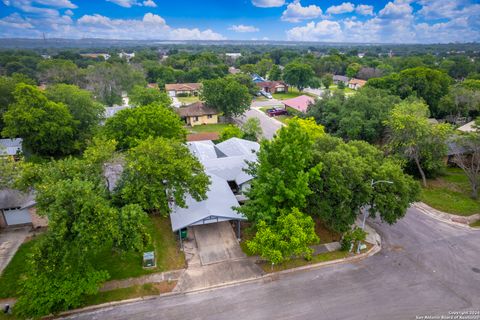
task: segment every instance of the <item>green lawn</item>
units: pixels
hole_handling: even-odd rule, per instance
[[[313,256],[311,260],[309,261],[303,258],[295,258],[273,266],[269,263],[265,262],[260,264],[260,267],[267,273],[276,272],[299,267],[312,264],[345,258],[351,254],[347,251],[335,251],[331,252],[327,252]]]
[[[108,302],[117,301],[147,296],[158,295],[164,293],[170,292],[174,289],[176,285],[176,281],[166,281],[159,283],[150,283],[141,285],[137,285],[130,287],[126,288],[122,288],[109,291],[101,292],[93,296],[86,297],[82,306],[84,307],[87,306],[100,304]]]
[[[37,239],[33,239],[29,241],[22,244],[19,248],[17,252],[8,265],[4,270],[0,278],[0,299],[13,297],[17,296],[17,291],[19,287],[19,283],[18,283],[22,276],[26,271],[27,266],[26,263],[27,257],[30,253],[34,244],[38,238]]]
[[[223,124],[214,124],[202,125],[198,125],[193,127],[189,127],[188,130],[192,133],[214,132],[220,133],[223,129],[229,125],[230,124],[225,124],[221,123]]]
[[[120,254],[109,249],[102,252],[97,256],[91,259],[97,269],[108,271],[112,280],[122,279],[139,276],[152,273],[184,268],[185,266],[185,259],[184,255],[179,249],[175,234],[171,230],[169,218],[154,216],[150,220],[148,227],[154,243],[157,262],[157,268],[147,270],[142,268],[142,253],[128,253]],[[25,260],[37,239],[25,243],[21,246],[0,278],[0,298],[17,297],[19,287],[18,282],[22,277],[26,270]],[[146,249],[153,250],[153,246]]]
[[[191,104],[195,102],[199,101],[199,97],[197,96],[190,96],[186,97],[177,97],[177,98],[182,104],[187,105]]]
[[[480,201],[470,198],[470,185],[465,175],[461,169],[455,168],[448,168],[445,175],[436,179],[429,179],[427,188],[423,188],[420,196],[421,200],[430,206],[444,212],[455,214],[463,216],[468,216],[473,214],[480,213]]]

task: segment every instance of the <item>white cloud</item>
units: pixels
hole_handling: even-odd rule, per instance
[[[302,27],[295,27],[287,31],[287,40],[294,41],[335,41],[339,40],[342,36],[342,32],[340,24],[338,22],[329,20],[323,20],[316,23],[310,22],[306,25]]]
[[[392,2],[388,2],[384,8],[379,12],[379,16],[383,18],[390,19],[401,19],[407,16],[411,16],[412,15],[413,9],[410,4],[412,0],[395,0]]]
[[[297,22],[308,19],[313,19],[319,17],[322,13],[321,8],[315,5],[310,5],[303,8],[299,0],[295,0],[295,1],[289,4],[284,12],[282,13],[281,20],[286,21],[293,22]]]
[[[140,6],[153,7],[157,7],[157,4],[152,0],[146,0],[142,2],[137,0],[108,0],[106,1],[111,2],[118,5],[126,8],[130,8],[134,6]]]
[[[74,9],[78,7],[69,0],[34,0],[30,2],[36,3],[47,6],[50,6],[58,8],[67,8]]]
[[[352,3],[348,2],[345,2],[337,6],[333,6],[329,7],[326,11],[326,13],[331,14],[338,14],[349,13],[354,11],[355,7]]]
[[[252,4],[257,7],[267,8],[272,7],[279,7],[284,5],[285,4],[285,0],[252,0]]]
[[[65,11],[65,14],[69,16],[73,16],[74,14],[72,10],[69,9]]]
[[[1,29],[2,28],[12,28],[25,29],[29,29],[33,28],[33,25],[23,18],[17,13],[14,13],[1,19],[0,20],[0,31]]]
[[[474,4],[467,0],[419,0],[418,2],[422,7],[417,13],[421,15],[428,19],[453,19],[475,15],[480,15],[480,4]]]
[[[152,0],[146,0],[148,1],[143,1],[143,6],[150,7],[157,7],[157,4]]]
[[[373,6],[369,5],[357,5],[355,9],[355,11],[357,14],[364,15],[373,15]]]
[[[258,32],[259,30],[259,29],[253,26],[248,25],[244,25],[240,24],[241,25],[233,25],[228,28],[228,29],[233,31],[236,32],[243,33]]]

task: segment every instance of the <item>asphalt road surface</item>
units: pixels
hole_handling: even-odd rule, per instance
[[[352,264],[345,264],[290,274],[269,282],[261,281],[202,292],[153,299],[99,310],[71,317],[77,319],[225,319],[231,320],[240,319],[250,320],[263,319],[379,319],[383,320],[398,319],[415,319],[419,316],[449,315],[449,313],[469,310],[480,311],[480,232],[449,225],[429,217],[412,208],[402,220],[392,226],[378,222],[371,222],[383,238],[383,250],[368,259]]]
[[[263,137],[267,139],[272,139],[278,129],[279,130],[282,126],[282,124],[268,116],[264,113],[257,109],[261,107],[273,107],[282,105],[280,101],[273,99],[265,101],[254,101],[252,104],[250,109],[245,112],[245,114],[235,119],[241,123],[244,123],[247,119],[252,117],[260,119],[260,124],[262,128],[263,133]]]

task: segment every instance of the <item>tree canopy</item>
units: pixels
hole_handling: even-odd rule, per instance
[[[160,104],[165,106],[169,106],[172,102],[169,96],[164,92],[162,92],[157,89],[144,87],[136,85],[134,86],[129,95],[129,100],[132,105],[137,106],[143,106],[153,104],[153,103]]]
[[[149,137],[159,137],[172,138],[184,141],[186,136],[186,132],[182,122],[178,115],[171,109],[167,106],[155,103],[149,105],[126,109],[122,110],[106,121],[103,132],[107,138],[118,140],[118,149],[124,150],[138,145],[139,141],[143,140]]]
[[[225,117],[238,116],[244,113],[250,106],[252,97],[247,87],[244,85],[231,78],[218,78],[220,79],[206,80],[204,81],[201,96],[207,105],[223,113]]]
[[[290,85],[295,86],[300,90],[298,91],[303,91],[303,89],[309,85],[314,76],[314,72],[312,68],[307,64],[299,62],[293,62],[286,65],[283,73],[283,77],[284,81]]]

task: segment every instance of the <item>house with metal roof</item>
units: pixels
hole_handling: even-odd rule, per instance
[[[36,207],[35,195],[32,193],[26,193],[13,189],[6,188],[0,190],[0,227],[4,228],[9,227],[27,226],[40,227],[46,226],[48,222],[47,218],[38,216],[36,213]]]
[[[172,231],[180,233],[182,229],[197,225],[233,220],[237,221],[246,220],[246,218],[232,208],[238,207],[240,202],[246,200],[242,193],[250,187],[250,181],[254,178],[245,171],[249,162],[256,162],[258,158],[256,154],[260,148],[258,143],[237,138],[232,138],[216,145],[211,141],[196,141],[188,142],[187,145],[190,151],[203,165],[205,169],[205,173],[210,177],[211,184],[207,193],[207,199],[198,201],[189,196],[186,199],[186,208],[179,207],[173,203],[171,207],[172,210],[170,216],[172,224]],[[241,232],[238,228],[237,233]],[[241,225],[237,222],[237,226]]]

